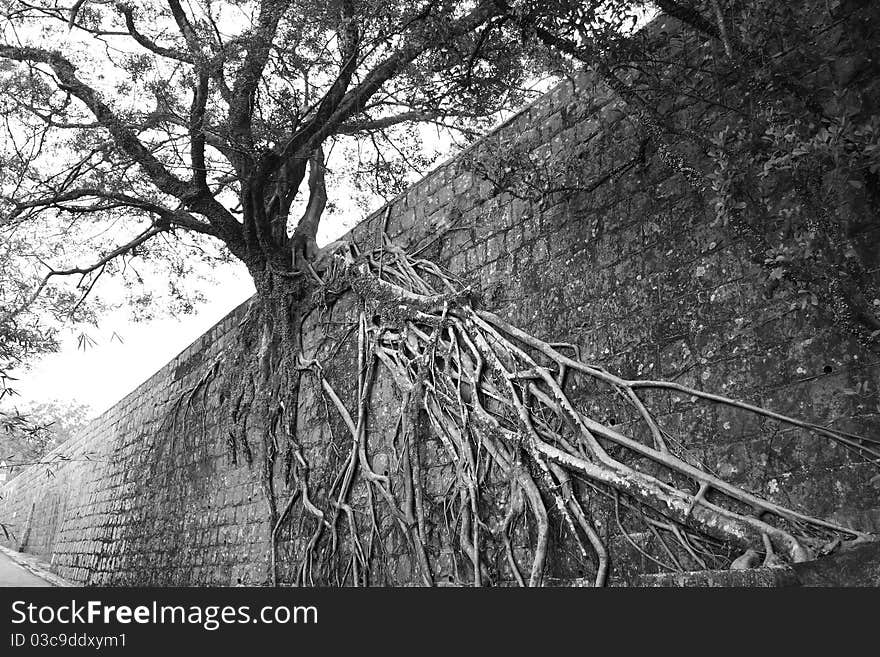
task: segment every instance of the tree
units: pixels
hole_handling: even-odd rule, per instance
[[[393,193],[416,167],[425,165],[413,126],[420,122],[472,136],[499,111],[520,105],[525,92],[516,86],[526,70],[518,48],[507,47],[497,9],[488,1],[461,10],[455,2],[396,3],[269,0],[115,2],[79,0],[65,7],[51,0],[18,0],[3,8],[0,72],[5,133],[0,171],[0,265],[0,374],[6,393],[9,370],[37,354],[56,349],[55,328],[59,321],[96,321],[103,307],[92,293],[102,276],[113,275],[132,291],[127,300],[137,309],[163,302],[186,312],[192,305],[185,282],[201,263],[236,258],[246,265],[259,291],[265,335],[280,339],[288,357],[296,353],[298,306],[310,281],[307,264],[316,256],[316,231],[328,202],[326,179],[344,172],[327,171],[330,151],[346,140],[369,153],[367,167],[376,184]],[[164,300],[138,287],[144,282],[139,269],[153,266],[168,274],[170,293]],[[67,49],[45,46],[67,41]],[[28,430],[42,436],[39,423]]]
[[[329,152],[338,139],[361,135],[382,141],[406,159],[405,134],[387,131],[417,121],[451,122],[457,128],[478,129],[482,118],[522,100],[516,84],[529,68],[533,45],[553,67],[589,64],[629,107],[662,158],[702,192],[713,175],[693,153],[712,154],[715,134],[681,126],[674,111],[659,111],[682,72],[655,60],[649,33],[634,32],[647,5],[641,2],[539,3],[486,0],[463,6],[450,2],[390,5],[352,2],[196,2],[186,8],[177,0],[136,8],[123,2],[78,0],[71,8],[21,2],[9,9],[0,60],[6,60],[7,123],[26,139],[10,143],[4,183],[6,228],[31,225],[43,219],[75,225],[84,218],[125,221],[133,237],[106,248],[89,266],[51,268],[15,293],[16,302],[0,321],[7,324],[31,307],[56,277],[80,276],[86,292],[114,264],[155,250],[159,239],[188,233],[213,239],[248,268],[257,288],[257,302],[242,321],[237,344],[174,404],[162,431],[179,432],[178,422],[207,424],[209,390],[218,378],[226,380],[230,454],[258,464],[271,540],[268,580],[277,583],[278,537],[297,505],[313,527],[295,581],[370,583],[373,536],[380,531],[372,497],[385,502],[386,517],[406,538],[425,584],[432,584],[419,460],[411,455],[422,417],[458,465],[446,502],[457,511],[456,555],[469,564],[475,585],[494,579],[485,559],[489,545],[503,551],[517,582],[541,583],[553,531],[563,532],[583,561],[594,560],[596,583],[605,583],[609,550],[597,533],[582,499],[593,495],[618,518],[622,508],[674,542],[659,541],[674,563],[727,564],[738,551],[761,549],[769,565],[780,554],[795,562],[832,550],[842,541],[871,540],[866,534],[773,503],[724,481],[678,454],[643,398],[645,390],[673,391],[816,433],[870,459],[880,456],[876,442],[669,382],[626,380],[582,360],[575,346],[542,342],[481,307],[475,295],[432,264],[385,242],[367,253],[350,244],[326,255],[329,267],[314,268],[316,230],[328,203]],[[329,306],[344,295],[358,298],[354,331],[340,339],[357,361],[353,413],[318,363],[302,354],[301,320],[309,313]],[[713,23],[698,4],[657,3],[719,44],[730,59],[735,51],[749,56],[729,64],[738,83],[778,77],[772,65],[757,66],[772,54],[777,33],[762,34],[760,55],[730,35],[732,17],[776,16],[770,3],[711,4]],[[397,420],[410,460],[402,484],[373,468],[367,455],[370,391],[379,368],[392,376],[404,399]],[[300,390],[312,384],[350,440],[314,486],[296,432]],[[619,397],[639,429],[627,436],[572,401],[571,380],[587,379]],[[99,58],[120,74],[104,78],[84,54],[65,54],[39,45],[60,28],[94,36],[107,46]],[[534,527],[529,577],[523,577],[509,539],[518,524]],[[349,501],[356,480],[368,489],[369,548]],[[509,488],[490,505],[481,482],[497,471]],[[400,175],[376,143],[379,184]],[[806,102],[794,81],[784,75],[775,90]],[[230,29],[236,11],[243,11],[252,25],[243,31]],[[718,184],[721,221],[730,203],[723,183]],[[151,97],[152,108],[125,104],[130,95]],[[731,223],[740,222],[738,194],[750,190],[736,185]],[[70,314],[82,311],[81,294],[64,300]],[[300,189],[302,213],[296,223],[290,219]],[[251,445],[255,426],[261,443]]]

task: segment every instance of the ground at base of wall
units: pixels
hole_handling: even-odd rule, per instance
[[[757,568],[742,570],[711,570],[643,575],[626,584],[619,585],[625,587],[738,588],[775,588],[804,586],[809,587],[880,587],[880,541],[856,546],[842,552],[812,561],[779,567]],[[11,550],[0,544],[0,552],[36,576],[57,587],[75,587],[79,586],[49,571],[46,564],[36,556]],[[554,587],[591,586],[590,582],[585,579],[561,581],[548,581],[544,584]]]
[[[67,580],[50,571],[48,565],[37,557],[33,555],[12,550],[0,545],[0,552],[15,563],[34,575],[46,581],[49,585],[57,587],[77,587],[78,585]]]
[[[844,551],[816,560],[780,567],[756,568],[744,570],[699,571],[645,575],[639,577],[629,585],[641,587],[786,587],[795,586],[818,587],[880,587],[880,543],[876,542],[856,546]]]

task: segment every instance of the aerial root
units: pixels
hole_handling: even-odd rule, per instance
[[[321,512],[302,489],[298,499],[318,521],[299,570],[298,583],[313,584],[312,559],[323,530],[330,529],[330,556],[341,554],[337,524],[344,516],[348,525],[348,561],[341,580],[356,585],[369,584],[374,536],[384,551],[375,502],[379,499],[407,542],[423,584],[434,585],[425,505],[440,506],[458,557],[452,567],[466,569],[474,586],[507,581],[523,586],[542,585],[550,552],[562,546],[590,569],[596,587],[606,584],[618,544],[610,530],[643,557],[664,570],[717,567],[745,550],[764,551],[766,565],[809,560],[829,543],[874,540],[871,535],[787,508],[730,483],[696,464],[666,429],[641,391],[664,390],[774,420],[831,440],[872,460],[880,458],[876,441],[809,423],[746,403],[667,382],[627,380],[582,360],[576,346],[545,342],[472,303],[470,290],[434,265],[388,244],[365,255],[350,250],[333,269],[362,299],[357,324],[356,410],[352,414],[317,364],[299,355],[298,369],[312,373],[329,409],[335,410],[350,436],[349,450],[330,486],[328,510]],[[372,471],[367,432],[374,380],[382,372],[390,376],[402,397],[394,438],[400,442],[398,476]],[[419,412],[449,458],[454,477],[442,501],[427,500],[419,449]],[[588,411],[570,391],[587,383],[610,394],[630,411],[631,422],[612,425]],[[366,482],[368,509],[356,509],[349,500],[356,477]],[[366,536],[358,531],[357,515],[368,515]],[[339,280],[325,282],[338,289]],[[506,481],[506,494],[497,493]]]

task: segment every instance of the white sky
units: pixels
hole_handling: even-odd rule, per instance
[[[102,413],[138,386],[217,323],[229,312],[255,293],[251,277],[242,263],[237,262],[213,269],[214,285],[199,284],[208,302],[196,305],[195,313],[177,318],[164,317],[147,321],[133,322],[126,308],[100,317],[99,328],[75,326],[64,329],[60,351],[35,360],[27,370],[12,373],[19,379],[11,384],[17,395],[5,398],[0,405],[25,407],[31,404],[55,400],[80,402],[91,406],[95,415]],[[318,232],[318,245],[322,246],[344,235],[368,215],[342,193],[335,199],[340,211],[325,215]],[[437,149],[448,154],[453,148],[451,142],[439,136],[433,128],[425,126],[420,131],[426,150]],[[78,344],[77,336],[84,331],[97,343],[84,348]],[[548,79],[534,85],[544,91],[551,85]],[[437,166],[445,160],[445,155],[437,159]],[[374,210],[383,202],[377,198]],[[113,335],[121,336],[122,343]]]

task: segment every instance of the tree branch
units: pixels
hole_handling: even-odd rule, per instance
[[[407,44],[386,58],[369,72],[361,82],[344,94],[332,112],[320,121],[316,117],[308,121],[302,128],[285,140],[279,149],[267,152],[262,158],[261,169],[270,171],[280,166],[283,162],[306,157],[329,136],[336,133],[339,126],[361,111],[370,97],[407,65],[430,48],[438,46],[435,39],[413,35]],[[464,16],[447,26],[446,38],[451,39],[475,30],[501,11],[494,0],[485,0]]]
[[[186,63],[194,64],[195,60],[191,55],[175,48],[171,48],[160,45],[140,32],[137,28],[134,21],[133,9],[127,4],[121,2],[117,2],[113,5],[123,16],[128,32],[137,43],[146,49],[165,58],[172,59]]]
[[[306,209],[295,230],[292,246],[293,251],[292,256],[294,270],[305,268],[306,262],[313,260],[317,252],[316,235],[322,214],[325,208],[327,199],[325,179],[326,168],[323,149],[319,146],[309,160],[309,198]]]
[[[253,142],[251,122],[253,111],[253,98],[261,76],[269,57],[271,46],[277,31],[278,23],[290,5],[290,0],[262,0],[256,28],[246,46],[246,56],[233,85],[228,115],[230,131],[237,142],[249,153],[253,152]],[[235,163],[237,169],[243,170],[249,158]]]
[[[15,210],[9,215],[0,221],[0,225],[8,225],[24,212],[29,209],[46,208],[68,202],[91,198],[110,200],[122,205],[143,210],[156,215],[162,219],[166,227],[171,228],[175,225],[200,233],[216,237],[220,237],[219,231],[211,225],[201,221],[191,214],[180,209],[174,210],[162,206],[139,198],[120,193],[93,187],[83,187],[29,201],[17,202]]]
[[[141,166],[160,190],[182,201],[193,196],[191,187],[166,169],[137,137],[133,131],[120,120],[94,89],[78,78],[76,69],[70,61],[58,52],[25,46],[17,47],[0,43],[0,57],[17,61],[48,64],[59,79],[59,88],[72,94],[82,101],[104,128],[108,130],[119,148]]]
[[[351,135],[385,129],[403,123],[432,121],[443,116],[449,116],[453,113],[437,111],[433,112],[413,110],[375,119],[352,119],[338,126],[334,134]]]
[[[206,73],[200,72],[195,86],[193,99],[190,111],[189,131],[190,139],[191,161],[193,172],[193,181],[198,189],[209,194],[207,184],[207,170],[205,156],[206,137],[204,131],[205,114],[208,95],[209,78]]]
[[[130,241],[116,248],[91,265],[84,267],[76,267],[62,270],[52,269],[45,275],[32,293],[17,307],[0,316],[0,324],[10,321],[33,304],[53,277],[74,275],[79,274],[84,276],[105,266],[114,259],[128,252],[157,235],[171,228],[153,225]]]
[[[217,228],[222,239],[237,256],[241,254],[241,226],[232,214],[208,192],[207,188],[200,188],[177,177],[168,170],[139,139],[133,131],[119,119],[110,107],[103,102],[96,91],[78,78],[76,69],[72,63],[58,52],[30,47],[17,47],[0,43],[0,57],[18,61],[48,64],[59,79],[59,88],[69,92],[81,100],[100,123],[111,135],[117,148],[127,155],[146,172],[153,184],[161,191],[179,200],[189,209],[204,215]]]
[[[201,41],[195,31],[178,0],[166,0],[180,32],[188,46],[193,59],[204,59],[204,53],[202,47]]]
[[[706,18],[698,11],[690,6],[683,5],[675,0],[654,0],[656,5],[665,13],[698,30],[713,38],[720,39],[721,35],[716,25]]]

